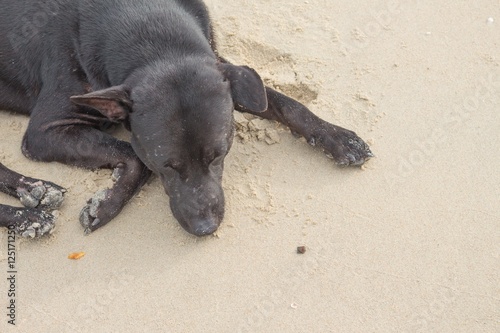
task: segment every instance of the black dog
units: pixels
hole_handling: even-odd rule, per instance
[[[112,188],[98,192],[82,210],[80,221],[87,232],[94,231],[114,218],[147,180],[152,171],[159,176],[170,199],[170,206],[175,217],[188,232],[200,236],[214,233],[224,216],[224,196],[221,184],[224,160],[233,142],[233,109],[284,123],[294,132],[305,137],[310,144],[319,146],[340,165],[361,165],[372,156],[368,146],[353,132],[323,121],[298,102],[264,85],[258,74],[251,68],[233,65],[218,56],[206,6],[199,0],[44,0],[20,1],[0,0],[0,108],[28,114],[31,118],[21,146],[24,155],[36,161],[56,161],[90,169],[105,168],[114,169],[115,183]],[[52,217],[42,210],[56,208],[61,202],[63,190],[54,184],[26,178],[2,167],[0,189],[9,194],[18,195],[29,207],[24,210],[0,205],[1,226],[12,225],[30,235],[42,234],[52,227]],[[100,130],[108,122],[122,122],[131,132],[131,144],[116,139]]]

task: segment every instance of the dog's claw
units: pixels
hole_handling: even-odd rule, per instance
[[[100,219],[96,218],[92,223],[91,226],[94,227],[98,225],[99,223],[100,225]]]
[[[86,235],[90,234],[93,231],[102,226],[102,220],[98,216],[100,207],[102,202],[107,198],[110,189],[106,189],[97,192],[92,198],[87,201],[87,205],[83,208],[80,214],[80,224],[84,227],[84,231]]]
[[[30,229],[29,227],[26,231],[25,230],[22,234],[23,237],[28,238],[34,238],[36,236],[36,232],[35,229],[34,229],[30,227]]]
[[[79,220],[81,225],[85,228],[89,228],[88,227],[91,223],[90,221],[89,206],[85,206],[81,211]]]
[[[19,199],[24,206],[28,208],[34,208],[38,206],[39,204],[39,200],[38,200],[27,190],[23,188],[19,188],[18,190],[17,188],[17,192]]]

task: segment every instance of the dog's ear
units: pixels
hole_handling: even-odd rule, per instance
[[[237,66],[226,63],[218,63],[219,68],[227,80],[230,82],[233,101],[237,110],[247,112],[260,113],[266,111],[268,107],[268,103],[264,83],[256,71],[246,66]]]
[[[127,89],[122,85],[96,91],[82,95],[69,97],[74,104],[90,107],[97,110],[113,122],[118,122],[126,119],[132,107],[132,102],[130,99]]]

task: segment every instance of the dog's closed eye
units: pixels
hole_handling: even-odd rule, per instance
[[[169,160],[163,164],[164,168],[167,169],[169,168],[174,170],[178,172],[181,172],[183,168],[183,164],[179,161]]]
[[[227,151],[224,149],[212,149],[214,150],[210,150],[206,151],[203,157],[203,163],[208,166],[213,165],[217,165],[221,163],[224,159],[225,155],[226,157]]]

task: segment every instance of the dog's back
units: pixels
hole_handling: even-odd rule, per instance
[[[43,83],[43,75],[41,71],[46,64],[48,54],[52,51],[57,38],[54,34],[59,34],[61,30],[66,31],[65,27],[54,29],[56,25],[65,21],[58,18],[62,15],[66,17],[74,15],[76,8],[69,7],[70,0],[55,1],[57,0],[22,2],[18,1],[0,0],[0,31],[3,31],[0,35],[0,108],[19,112],[28,113],[36,101],[36,97]]]
[[[27,113],[36,101],[37,94],[44,84],[56,84],[50,74],[57,72],[54,68],[68,63],[82,74],[82,81],[88,80],[93,87],[98,89],[110,86],[120,81],[141,64],[154,62],[159,58],[167,58],[173,56],[189,56],[190,52],[211,52],[212,32],[206,7],[200,0],[92,0],[88,1],[70,0],[60,0],[17,2],[6,0],[0,0],[0,30],[4,32],[0,36],[0,87],[3,91],[2,95],[10,98],[0,98],[0,108]],[[184,55],[172,54],[185,51]]]
[[[106,72],[109,76],[106,82],[92,82],[93,86],[100,88],[118,84],[135,69],[162,59],[184,58],[194,54],[203,54],[212,53],[211,44],[211,30],[206,9],[202,2],[198,1],[150,0],[117,0],[105,1],[93,0],[90,7],[87,2],[80,10],[79,45],[78,53],[81,57],[80,61],[86,69],[91,70],[96,66],[101,66],[92,73],[87,73],[88,77],[93,77],[98,73]]]

